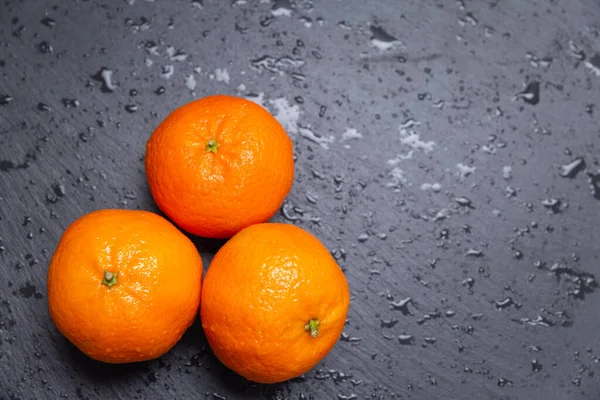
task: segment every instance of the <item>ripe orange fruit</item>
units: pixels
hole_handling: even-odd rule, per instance
[[[172,224],[160,216],[150,212],[123,210],[100,210],[88,214],[75,221],[64,233],[51,260],[48,275],[48,298],[50,315],[59,331],[78,348],[93,359],[109,363],[124,363],[148,360],[161,356],[175,344],[194,320],[199,308],[203,268],[201,259],[193,243]]]
[[[268,223],[254,225],[244,229],[231,238],[217,253],[211,263],[204,281],[201,305],[201,315],[202,325],[210,346],[218,358],[228,367],[250,380],[262,383],[280,382],[303,374],[317,364],[332,348],[339,338],[344,326],[349,304],[349,290],[345,276],[328,251],[313,235],[295,225]]]
[[[197,235],[214,238],[228,238],[246,226],[267,221],[278,210],[291,187],[294,175],[292,143],[283,128],[271,114],[260,106],[246,99],[223,95],[216,95],[193,101],[173,111],[156,129],[147,143],[145,165],[148,182],[153,196],[159,208],[184,230]]]

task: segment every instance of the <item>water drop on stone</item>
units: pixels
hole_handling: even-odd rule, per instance
[[[48,27],[53,27],[57,24],[55,22],[52,18],[48,17],[43,17],[40,22],[44,25]]]
[[[532,81],[526,86],[525,90],[516,94],[513,99],[515,100],[519,99],[523,99],[525,103],[533,105],[537,105],[540,100],[540,81]]]
[[[53,52],[53,48],[48,42],[44,41],[38,44],[38,50],[43,54],[51,53]]]
[[[414,343],[414,336],[407,334],[402,334],[398,336],[398,341],[399,339],[400,344],[405,345],[409,345]]]
[[[586,166],[584,159],[580,157],[574,159],[567,164],[560,166],[560,176],[562,177],[571,178],[575,178],[579,172],[581,172]]]
[[[137,112],[139,108],[138,105],[134,104],[129,104],[125,106],[125,110],[129,113],[133,113]]]

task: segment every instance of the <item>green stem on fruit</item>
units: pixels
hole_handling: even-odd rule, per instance
[[[114,273],[107,270],[104,270],[103,280],[100,282],[105,285],[109,288],[117,284],[118,275],[118,271]]]
[[[212,139],[207,142],[206,149],[207,152],[211,152],[216,154],[218,149],[218,148],[222,145],[215,140],[217,139]]]
[[[314,338],[318,336],[319,330],[318,331],[319,325],[319,321],[317,318],[313,318],[308,321],[308,322],[304,327],[306,331],[310,332],[310,336]]]

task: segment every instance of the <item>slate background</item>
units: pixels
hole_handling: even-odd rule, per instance
[[[2,1],[0,5],[0,388],[0,399],[108,398],[313,399],[600,399],[600,329],[597,276],[599,272],[600,171],[598,166],[600,77],[600,3],[594,0],[376,1],[148,1]],[[347,326],[339,344],[315,369],[295,381],[266,386],[249,383],[222,367],[210,352],[197,322],[171,352],[156,361],[114,367],[89,360],[60,336],[48,316],[45,284],[48,261],[63,230],[80,215],[103,207],[156,210],[146,185],[143,166],[144,146],[149,134],[174,107],[214,92],[255,98],[271,110],[284,125],[295,143],[296,181],[282,212],[273,219],[297,224],[313,232],[329,247],[346,273],[353,293]],[[207,265],[220,243],[194,237]],[[111,90],[100,80],[102,67],[112,71]],[[539,96],[518,93],[539,83]]]

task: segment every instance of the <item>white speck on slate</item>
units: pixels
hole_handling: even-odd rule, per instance
[[[476,167],[469,166],[461,163],[459,163],[455,166],[458,168],[460,178],[463,179],[474,173],[476,171]]]
[[[271,14],[276,17],[285,16],[291,16],[292,12],[292,10],[284,7],[278,7],[280,8],[273,9],[271,10]]]
[[[166,79],[170,79],[174,72],[174,66],[172,65],[166,65],[162,67],[162,69],[161,76]]]
[[[407,153],[403,154],[399,154],[394,158],[387,161],[388,164],[393,166],[398,164],[402,161],[411,159],[413,155],[414,151],[415,150],[409,150]]]
[[[188,54],[184,52],[178,51],[172,46],[169,46],[166,48],[166,52],[168,56],[171,61],[176,61],[180,62],[184,61],[188,58]]]
[[[496,146],[489,144],[491,145],[482,145],[481,150],[486,153],[489,154],[496,154],[497,148],[496,150]]]
[[[300,127],[299,130],[300,136],[318,144],[325,149],[329,149],[329,144],[334,142],[335,138],[333,135],[328,137],[324,136],[319,136],[313,132],[310,128],[306,127]]]
[[[191,74],[190,74],[185,77],[185,84],[187,88],[191,91],[193,91],[196,87],[197,83],[194,76]]]
[[[274,115],[276,119],[280,122],[288,133],[294,134],[298,132],[298,123],[300,115],[300,109],[298,105],[290,105],[287,99],[283,98],[278,98],[269,100],[269,104],[274,108]]]
[[[383,52],[388,50],[402,43],[399,41],[384,41],[376,39],[372,39],[370,42],[372,46],[377,48],[381,51]]]
[[[512,178],[512,167],[508,165],[504,165],[503,168],[502,177],[506,180],[508,180]]]
[[[424,183],[421,185],[421,189],[427,191],[440,192],[441,188],[441,184],[437,183],[430,184],[432,183]]]
[[[420,134],[416,133],[415,131],[400,127],[400,139],[401,143],[410,146],[414,150],[420,150],[426,153],[433,151],[435,145],[435,141],[424,141],[420,139]]]
[[[406,177],[405,176],[405,171],[398,167],[394,167],[390,172],[390,176],[391,180],[392,181],[387,184],[388,187],[396,187],[401,186],[402,183],[406,183],[407,181]]]
[[[363,135],[353,128],[347,128],[342,134],[342,140],[358,139],[362,139]]]
[[[215,77],[217,81],[222,82],[229,84],[230,80],[229,72],[225,69],[216,68],[214,71]]]

